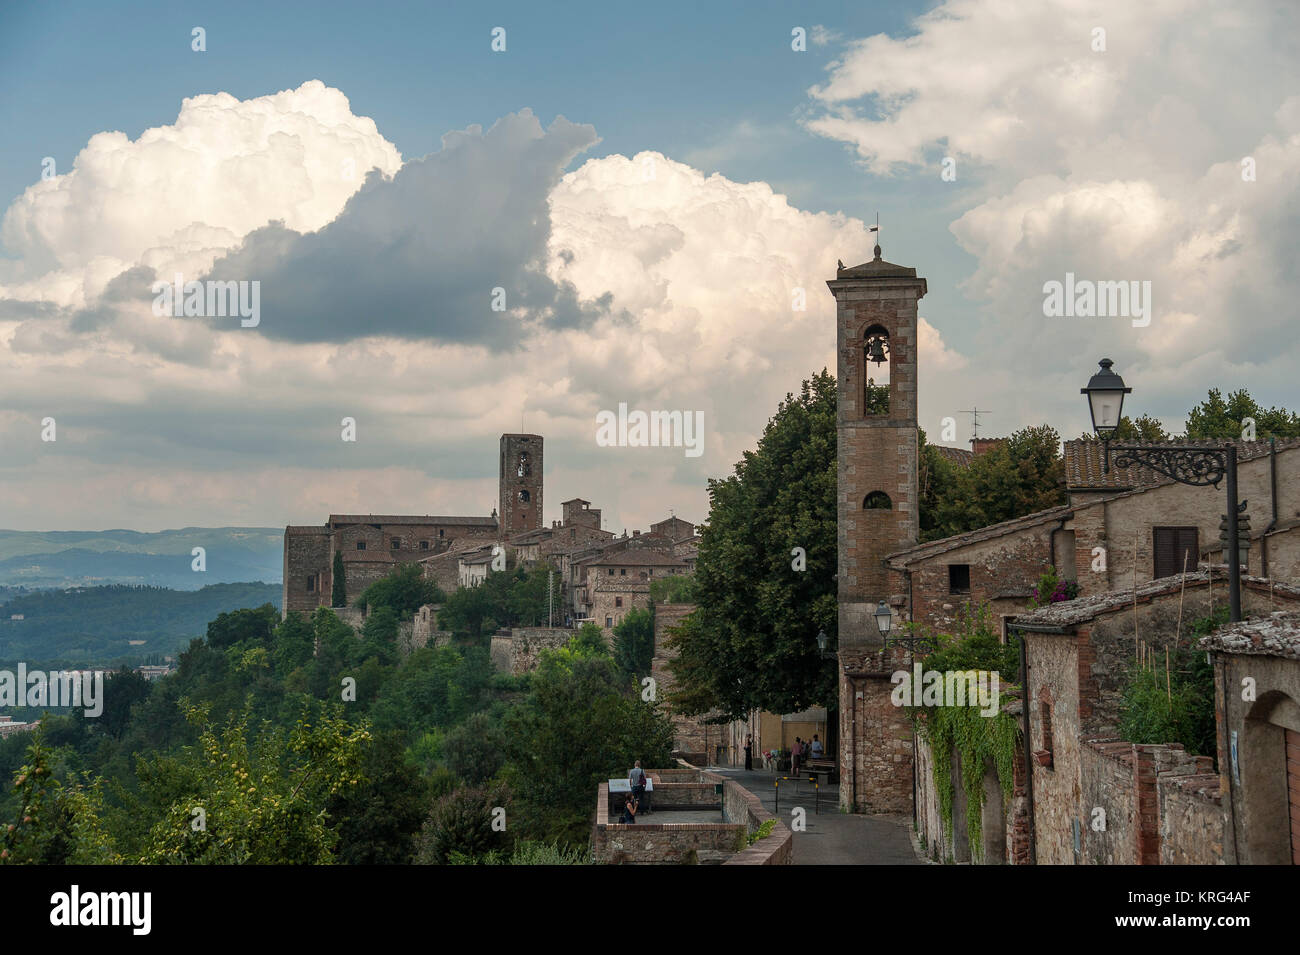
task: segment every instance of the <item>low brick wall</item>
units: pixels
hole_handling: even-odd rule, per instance
[[[648,794],[651,810],[694,809],[720,809],[720,801],[714,790],[714,783],[688,782],[655,782],[653,790]],[[609,810],[614,816],[620,815],[627,793],[614,792],[609,794]]]
[[[592,854],[598,864],[678,864],[692,860],[699,862],[718,862],[733,855],[744,842],[747,826],[722,822],[710,824],[658,822],[652,823],[620,824],[612,821],[608,783],[601,783],[598,789],[597,810],[592,839]]]
[[[701,771],[700,778],[711,783],[723,782],[723,808],[727,819],[744,822],[747,833],[754,833],[765,821],[774,820],[775,825],[770,835],[737,853],[724,863],[728,865],[783,865],[792,864],[793,844],[793,833],[784,823],[765,809],[758,798],[738,783],[717,774]]]

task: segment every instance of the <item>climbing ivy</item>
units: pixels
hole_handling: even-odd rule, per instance
[[[1005,704],[1019,694],[1013,686],[1011,693],[1001,692],[997,714],[985,717],[978,706],[909,707],[914,727],[930,746],[933,759],[932,775],[939,802],[940,816],[945,833],[953,834],[952,815],[955,787],[951,769],[954,748],[961,757],[961,784],[966,797],[966,821],[973,855],[982,851],[983,776],[988,762],[992,762],[1005,798],[1010,799],[1013,786],[1015,756],[1021,735],[1018,720],[1005,712]],[[983,670],[999,672],[999,686],[1005,685],[1005,677],[1019,673],[1019,648],[1017,640],[1003,645],[993,631],[986,604],[963,607],[958,616],[958,633],[954,635],[934,635],[939,649],[924,659],[924,670],[966,672]]]

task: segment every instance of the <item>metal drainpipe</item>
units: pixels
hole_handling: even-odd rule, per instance
[[[1272,437],[1270,441],[1270,474],[1271,496],[1271,522],[1261,535],[1261,570],[1263,578],[1269,578],[1268,547],[1267,543],[1268,535],[1276,526],[1278,518],[1277,483],[1276,456],[1276,438]]]

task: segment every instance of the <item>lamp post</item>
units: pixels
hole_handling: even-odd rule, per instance
[[[1139,445],[1115,445],[1117,467],[1144,466],[1187,486],[1217,486],[1226,479],[1227,515],[1229,598],[1231,621],[1241,621],[1240,558],[1238,549],[1237,450],[1235,443],[1227,442],[1217,445],[1184,445],[1151,447]],[[1120,424],[1124,396],[1132,391],[1118,374],[1111,371],[1112,360],[1103,359],[1099,362],[1101,369],[1080,392],[1087,397],[1095,433],[1103,440],[1103,469],[1108,473],[1111,448],[1109,438]]]
[[[823,629],[818,632],[816,639],[820,655],[822,659],[836,659],[836,654],[828,652],[827,648],[829,640],[827,635]]]

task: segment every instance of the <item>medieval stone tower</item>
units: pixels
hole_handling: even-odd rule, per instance
[[[884,556],[916,543],[918,538],[917,305],[928,285],[913,269],[884,262],[877,244],[872,262],[840,270],[827,284],[837,303],[838,444],[837,493],[841,804],[855,811],[907,811],[912,799],[912,746],[905,714],[891,704],[889,675],[899,667],[893,651],[886,651],[874,615],[880,602],[895,606]]]
[[[535,434],[502,434],[500,442],[499,483],[499,527],[502,535],[511,535],[519,532],[541,528],[543,524],[543,437]]]

